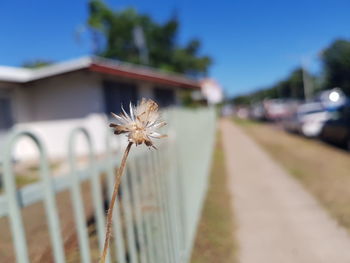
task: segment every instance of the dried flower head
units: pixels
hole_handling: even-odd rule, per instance
[[[130,102],[130,112],[128,115],[125,111],[122,106],[123,113],[119,115],[112,113],[113,117],[117,120],[117,123],[111,123],[110,125],[114,130],[114,134],[120,135],[118,134],[126,133],[128,137],[129,142],[135,143],[137,145],[145,143],[149,147],[151,146],[155,148],[151,139],[155,138],[159,139],[167,136],[159,134],[156,130],[166,125],[166,122],[162,120],[159,112],[157,103],[150,99],[145,99],[143,98],[139,104],[135,108]]]

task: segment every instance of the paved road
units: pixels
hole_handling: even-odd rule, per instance
[[[350,238],[343,228],[339,227],[335,221],[330,217],[310,194],[306,192],[302,186],[283,169],[278,165],[254,142],[229,120],[222,120],[220,124],[229,178],[229,187],[233,197],[232,203],[237,229],[236,235],[239,245],[239,263],[350,263]]]

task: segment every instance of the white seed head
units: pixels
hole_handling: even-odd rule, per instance
[[[112,113],[112,115],[117,121],[117,123],[111,123],[110,126],[114,129],[114,133],[118,135],[123,133],[127,134],[129,142],[135,143],[136,145],[143,144],[143,143],[150,147],[151,146],[155,148],[151,139],[155,138],[159,139],[167,136],[166,135],[162,135],[157,132],[157,130],[167,124],[162,120],[159,112],[157,103],[150,99],[145,99],[143,98],[139,104],[135,108],[130,102],[129,109],[129,114],[126,113],[122,106],[122,113],[119,115]]]

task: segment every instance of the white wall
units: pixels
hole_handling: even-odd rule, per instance
[[[18,130],[26,129],[31,131],[38,135],[46,145],[50,158],[61,158],[67,155],[69,134],[75,127],[83,127],[87,128],[93,139],[97,152],[102,152],[105,148],[105,138],[108,127],[107,118],[104,113],[104,106],[103,89],[98,75],[91,74],[87,72],[76,72],[35,82],[15,89],[15,116],[16,124],[14,128]],[[28,139],[22,139],[17,145],[15,151],[15,157],[19,159],[29,159],[36,155],[36,150]],[[79,140],[76,149],[78,154],[86,153],[86,143]]]
[[[21,88],[16,88],[16,121],[19,123],[37,121],[79,118],[83,118],[92,113],[101,113],[104,111],[103,90],[101,86],[99,78],[95,75],[84,72],[73,73],[46,79],[30,84],[28,84]]]
[[[77,119],[71,119],[48,121],[24,123],[15,125],[15,129],[20,130],[24,129],[29,130],[38,136],[45,145],[50,159],[61,159],[66,157],[68,152],[68,146],[69,136],[72,130],[77,127],[83,127],[87,129],[93,141],[94,148],[96,153],[101,153],[105,152],[106,146],[106,136],[109,128],[107,117],[103,114],[91,114],[85,118]],[[31,159],[37,156],[37,151],[29,139],[22,139],[17,144],[14,152],[16,159]],[[82,136],[78,136],[78,139],[75,148],[77,155],[86,155],[87,151],[87,146],[86,141],[82,139]]]
[[[95,149],[97,153],[103,153],[105,149],[105,144],[106,134],[108,130],[108,118],[104,112],[104,98],[101,75],[87,72],[76,72],[42,80],[19,87],[15,88],[14,112],[16,124],[14,128],[18,130],[26,129],[32,131],[39,136],[44,143],[48,152],[50,158],[59,159],[66,157],[68,149],[68,140],[70,132],[77,127],[85,127],[91,135],[93,140]],[[36,150],[28,139],[23,139],[17,145],[15,149],[15,157],[18,159],[30,159],[37,156]],[[144,82],[134,82],[138,87],[139,100],[143,97],[148,98],[154,98],[153,84]],[[86,144],[80,140],[77,145],[76,149],[78,155],[86,154]],[[117,81],[122,79],[108,77]]]

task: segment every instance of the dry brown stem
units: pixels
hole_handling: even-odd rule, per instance
[[[101,257],[99,261],[99,263],[105,263],[106,257],[108,250],[109,243],[111,235],[112,221],[113,210],[114,208],[115,202],[117,198],[119,187],[121,182],[121,178],[126,165],[126,161],[132,145],[134,143],[130,142],[129,143],[124,152],[122,160],[119,169],[118,168],[116,179],[112,196],[107,214],[106,230],[106,234],[105,239],[103,251]]]

